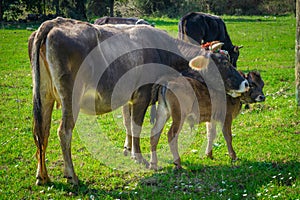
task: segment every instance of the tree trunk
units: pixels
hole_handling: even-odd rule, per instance
[[[57,13],[55,13],[58,17],[60,14],[59,1],[60,0],[53,0],[53,3],[55,7],[55,12]]]
[[[297,106],[300,107],[300,0],[297,0],[296,5],[296,58],[295,66],[296,84],[296,96]]]
[[[79,18],[83,20],[87,20],[85,5],[84,0],[76,0],[75,3],[76,11],[78,12],[79,16]]]
[[[43,13],[42,4],[41,6],[41,1],[38,1],[37,6],[39,16],[40,15],[44,14]]]
[[[47,1],[43,0],[43,13],[46,17],[46,2]]]
[[[0,0],[0,22],[3,21],[3,0]]]
[[[109,8],[110,6],[110,17],[114,17],[114,0],[110,0],[109,3],[110,3]]]

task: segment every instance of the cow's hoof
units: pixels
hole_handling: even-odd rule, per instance
[[[175,165],[173,169],[175,171],[179,171],[183,170],[182,166],[180,165]]]
[[[148,161],[143,158],[142,160],[135,160],[136,163],[145,165],[146,168],[149,168],[150,165]]]
[[[128,156],[132,153],[131,152],[128,148],[124,147],[123,154],[124,156]]]
[[[64,177],[67,178],[67,183],[71,184],[75,186],[77,186],[79,182],[78,179],[79,178],[75,175],[72,177]]]
[[[50,182],[50,178],[47,176],[43,178],[41,177],[37,177],[36,184],[36,185],[40,186],[45,185]]]
[[[213,158],[212,151],[211,151],[207,153],[206,152],[206,157],[212,160],[213,160]]]
[[[132,154],[131,159],[135,160],[136,163],[140,164],[144,164],[146,168],[149,168],[149,162],[147,160],[140,156],[136,157],[138,156],[133,156]]]
[[[149,168],[151,170],[157,171],[158,169],[158,167],[156,163],[150,163]]]
[[[174,170],[182,170],[183,169],[181,165],[181,162],[180,161],[176,161],[172,164],[176,165],[174,166]]]
[[[233,158],[232,157],[231,161],[234,162],[238,161],[240,159],[237,157]]]

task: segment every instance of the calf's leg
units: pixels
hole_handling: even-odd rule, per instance
[[[180,154],[179,156],[178,149],[178,136],[181,130],[183,123],[173,118],[173,122],[170,129],[168,133],[168,141],[171,153],[172,153],[175,166],[176,169],[180,169],[182,168],[181,163]]]
[[[151,130],[150,145],[151,143],[151,151],[150,166],[149,168],[154,170],[158,170],[157,161],[158,163],[157,156],[157,145],[163,129],[167,120],[169,119],[169,114],[168,114],[166,109],[163,105],[159,104],[158,107],[158,109],[156,115],[156,120],[154,125],[152,129]]]
[[[212,151],[213,143],[216,137],[216,122],[212,121],[210,122],[206,122],[207,138],[207,145],[205,153],[208,158],[213,159]]]
[[[232,117],[228,116],[226,116],[225,123],[224,123],[222,131],[225,139],[226,141],[227,146],[229,155],[232,159],[233,160],[237,160],[236,154],[233,148],[232,143],[232,133],[231,129],[232,123]]]

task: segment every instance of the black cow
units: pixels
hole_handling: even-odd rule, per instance
[[[139,25],[141,24],[153,26],[155,25],[151,24],[143,19],[134,18],[130,18],[114,17],[109,17],[105,16],[105,17],[100,18],[96,20],[94,24],[100,25],[109,24],[122,24],[135,25]]]
[[[231,62],[235,68],[236,64],[239,54],[239,50],[243,46],[235,46],[233,45],[226,29],[225,23],[220,17],[208,14],[197,12],[191,12],[181,18],[178,26],[179,30],[178,35],[179,39],[180,39],[196,44],[203,44],[207,42],[216,41],[220,41],[224,43],[223,49],[229,52]]]

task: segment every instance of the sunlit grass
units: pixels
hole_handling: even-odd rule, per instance
[[[0,162],[0,199],[62,199],[66,198],[79,199],[199,199],[204,198],[211,199],[300,199],[300,166],[299,162],[300,154],[299,144],[300,122],[299,112],[296,111],[295,98],[294,72],[295,18],[290,16],[280,17],[238,17],[224,16],[228,31],[234,44],[244,45],[238,63],[238,68],[246,72],[250,70],[259,70],[265,82],[264,92],[268,96],[265,103],[252,105],[248,110],[243,109],[233,125],[233,145],[239,158],[237,162],[232,163],[227,154],[227,150],[223,135],[219,134],[214,146],[214,160],[205,159],[203,154],[206,140],[204,124],[197,126],[191,135],[189,128],[183,130],[180,141],[186,141],[191,143],[181,152],[182,163],[185,170],[181,171],[173,171],[172,158],[167,149],[165,157],[160,161],[164,169],[157,172],[142,170],[143,166],[136,164],[129,158],[124,158],[124,165],[133,166],[128,171],[105,166],[105,154],[112,156],[122,152],[123,148],[125,133],[120,116],[120,110],[113,113],[97,117],[100,129],[115,145],[115,151],[99,152],[100,158],[88,151],[88,144],[82,138],[83,133],[78,126],[74,132],[72,144],[73,159],[76,171],[80,179],[80,187],[73,187],[65,183],[62,172],[63,165],[61,152],[56,130],[59,124],[60,110],[55,110],[52,119],[52,128],[47,151],[47,163],[48,171],[53,182],[46,186],[35,186],[36,161],[35,154],[36,149],[32,136],[32,107],[31,98],[32,92],[31,73],[27,51],[27,39],[31,32],[26,30],[26,26],[22,25],[4,26],[0,31]],[[177,36],[177,19],[152,18],[147,20],[154,22],[158,28],[166,30],[173,36]],[[147,155],[149,151],[149,140],[148,135],[151,127],[148,114],[143,131],[142,150]],[[167,145],[167,139],[165,133],[160,140],[161,152]]]

